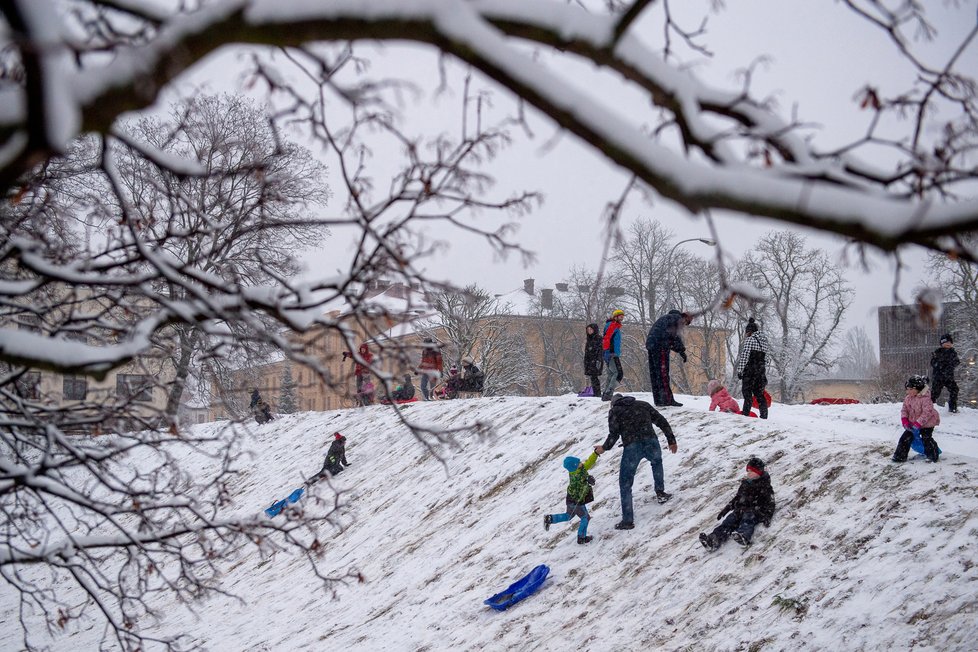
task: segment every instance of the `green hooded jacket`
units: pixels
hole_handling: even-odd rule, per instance
[[[569,500],[579,503],[583,503],[591,486],[587,483],[588,470],[592,468],[596,463],[598,456],[594,451],[576,470],[569,472],[569,482],[567,490],[567,496]]]

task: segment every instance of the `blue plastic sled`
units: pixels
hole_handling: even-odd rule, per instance
[[[911,442],[911,449],[921,455],[926,455],[922,439],[920,435],[919,431],[913,431],[913,438]],[[937,449],[938,455],[942,455],[942,451],[938,445]]]
[[[496,610],[502,611],[517,603],[536,592],[544,582],[550,571],[549,567],[541,564],[534,568],[524,577],[511,585],[505,590],[485,600],[484,603]]]
[[[304,492],[304,488],[299,488],[295,490],[285,499],[274,502],[271,506],[264,510],[269,517],[274,517],[281,513],[287,504],[294,503],[298,501]]]

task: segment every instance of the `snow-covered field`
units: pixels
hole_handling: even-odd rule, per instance
[[[253,432],[254,462],[237,477],[235,513],[255,513],[318,470],[334,430],[347,434],[350,468],[334,481],[347,508],[342,531],[324,531],[323,570],[340,574],[359,570],[366,582],[343,585],[334,597],[324,592],[305,560],[280,554],[264,560],[255,552],[227,560],[223,588],[242,600],[218,597],[188,606],[169,604],[157,633],[186,632],[197,647],[212,650],[936,650],[976,650],[978,641],[978,410],[949,415],[943,408],[935,436],[945,455],[935,466],[914,455],[902,466],[888,461],[900,432],[899,405],[773,406],[769,421],[706,412],[708,398],[679,396],[686,406],[664,410],[678,437],[679,454],[664,453],[667,489],[676,495],[666,506],[653,501],[651,471],[643,464],[635,485],[636,528],[623,532],[612,529],[620,517],[617,477],[621,448],[603,455],[592,473],[597,479],[588,546],[576,545],[576,520],[543,531],[542,515],[562,510],[567,475],[560,465],[565,454],[583,457],[606,436],[608,402],[566,396],[537,398],[493,398],[405,405],[405,416],[429,426],[456,426],[478,420],[494,425],[493,435],[464,434],[455,449],[444,449],[444,465],[412,437],[389,407],[288,415]],[[746,460],[754,454],[767,461],[779,506],[770,528],[758,527],[753,546],[744,551],[731,541],[714,554],[704,551],[696,535],[715,526],[717,512],[734,494]],[[543,562],[552,570],[541,591],[503,613],[490,610],[481,601]],[[102,628],[70,629],[50,644],[54,650],[96,650]],[[319,508],[336,497],[322,482],[296,508]],[[11,623],[17,606],[7,586],[0,588],[0,621]],[[21,639],[7,625],[0,634],[0,650],[18,649]]]

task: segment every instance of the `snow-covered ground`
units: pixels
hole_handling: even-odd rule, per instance
[[[899,405],[773,406],[769,421],[706,412],[707,398],[678,396],[687,405],[663,410],[678,436],[679,453],[664,453],[667,489],[676,495],[666,506],[653,501],[649,467],[643,464],[635,484],[636,528],[623,532],[612,529],[621,516],[616,475],[622,449],[604,454],[592,473],[597,479],[588,546],[576,545],[576,521],[543,531],[542,515],[562,510],[567,475],[560,465],[565,454],[583,457],[606,436],[608,402],[565,396],[537,398],[493,398],[407,405],[404,415],[426,425],[447,427],[479,420],[493,425],[493,434],[463,434],[457,448],[442,448],[444,465],[412,437],[389,407],[290,415],[254,430],[255,461],[237,477],[235,513],[256,513],[319,469],[334,430],[347,434],[350,468],[334,481],[349,512],[339,521],[343,529],[326,532],[321,569],[341,575],[359,570],[366,582],[347,584],[333,596],[323,592],[305,560],[281,554],[262,560],[255,551],[227,561],[222,588],[243,599],[213,598],[189,606],[169,605],[158,632],[186,632],[200,648],[212,650],[883,650],[976,650],[978,641],[978,410],[947,415],[934,434],[945,455],[938,465],[914,456],[902,466],[888,461],[900,432]],[[770,528],[758,527],[753,546],[744,551],[731,541],[714,554],[704,551],[696,535],[715,526],[717,512],[734,494],[746,460],[754,454],[767,461],[779,506]],[[543,562],[552,570],[541,591],[503,613],[490,610],[481,601]],[[52,642],[55,650],[96,650],[101,628],[69,631]],[[336,497],[322,482],[296,508],[319,508]],[[0,589],[0,620],[12,622],[16,603],[6,587]],[[18,649],[17,632],[2,628],[0,650]]]

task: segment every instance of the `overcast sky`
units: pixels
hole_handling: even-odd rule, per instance
[[[859,110],[855,95],[867,83],[888,91],[909,88],[913,72],[899,60],[885,36],[837,2],[780,0],[771,2],[727,3],[731,8],[710,16],[704,43],[714,52],[713,58],[679,50],[701,79],[725,89],[739,89],[741,82],[735,73],[765,55],[771,59],[756,70],[753,81],[754,94],[774,96],[784,117],[796,110],[799,121],[814,125],[808,131],[823,150],[863,135],[871,113]],[[595,153],[530,110],[533,139],[521,138],[489,168],[497,180],[497,199],[524,189],[541,191],[545,197],[544,205],[520,221],[519,242],[537,254],[538,262],[526,269],[516,257],[499,262],[485,243],[442,227],[430,230],[429,238],[449,241],[449,247],[423,264],[434,277],[463,285],[474,282],[497,294],[521,286],[523,278],[534,277],[539,287],[552,287],[575,265],[596,269],[602,261],[604,226],[601,217],[607,201],[618,198],[628,178]],[[857,293],[844,328],[860,324],[876,340],[875,306],[893,303],[894,277],[892,259],[873,255],[873,270],[867,274],[854,265],[848,275]],[[435,96],[431,93],[405,110],[406,124],[418,133],[433,135],[442,129],[459,134],[459,92]],[[438,80],[435,52],[414,46],[384,46],[375,66],[390,75],[402,74],[433,89]],[[623,82],[567,62],[559,64],[561,72],[623,112],[633,112],[643,122],[649,106],[624,90]],[[795,228],[761,219],[714,213],[728,263],[734,263],[760,235],[771,229]],[[635,200],[626,205],[625,224],[640,217],[660,220],[677,234],[677,238],[710,237],[705,222],[663,200],[651,205]],[[975,21],[974,0],[957,9],[944,2],[926,3],[941,34],[928,50],[935,58],[956,47]],[[308,254],[309,274],[332,273],[343,267],[353,235],[337,230],[324,249]],[[226,68],[237,56],[225,50],[216,66],[212,62],[194,73],[185,84],[230,91],[241,81]],[[902,255],[908,268],[899,287],[901,299],[910,299],[914,287],[924,279],[924,254],[907,249]],[[711,2],[689,0],[672,7],[686,26],[695,27]],[[654,12],[636,27],[647,42],[661,48],[661,24]],[[843,264],[843,242],[837,238],[808,233],[811,244],[825,248]],[[493,108],[485,109],[488,120],[512,112],[513,102],[507,91],[496,91]],[[694,242],[682,246],[703,257],[714,255],[710,247]],[[978,50],[961,57],[978,77]],[[465,69],[456,65],[448,69],[458,79]],[[339,194],[332,205],[336,211],[343,205]]]

